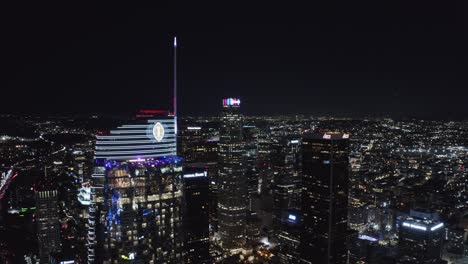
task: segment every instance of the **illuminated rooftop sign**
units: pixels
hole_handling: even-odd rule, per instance
[[[289,213],[288,220],[295,221],[296,221],[297,217],[296,215],[290,214]]]
[[[201,173],[198,173],[186,174],[182,177],[184,178],[188,178],[203,177],[207,177],[207,172],[205,171]]]
[[[165,132],[164,128],[159,121],[154,126],[152,131],[155,139],[159,142],[164,138],[164,134]]]
[[[226,107],[236,107],[240,106],[240,99],[238,98],[227,98],[223,99],[223,106]]]
[[[423,231],[428,231],[428,228],[430,231],[434,231],[444,226],[444,224],[443,223],[439,223],[429,228],[429,227],[413,223],[403,222],[402,226]]]

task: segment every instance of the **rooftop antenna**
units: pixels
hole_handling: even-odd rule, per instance
[[[173,56],[173,80],[173,113],[176,118],[177,114],[177,37],[174,37],[173,47],[174,51]]]
[[[176,138],[177,136],[177,38],[178,37],[174,36],[173,49],[174,51],[173,56],[174,54],[173,61],[173,107],[174,123],[175,121],[174,127]]]

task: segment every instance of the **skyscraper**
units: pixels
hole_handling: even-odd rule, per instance
[[[49,190],[44,189],[36,191],[36,221],[40,263],[49,263],[49,259],[52,253],[60,252],[61,248],[60,239],[60,226],[58,214],[58,194],[57,190]]]
[[[276,147],[274,151],[272,160],[273,164],[273,168],[275,173],[274,178],[273,192],[274,206],[275,211],[274,216],[275,219],[280,219],[283,210],[288,211],[293,209],[298,211],[300,208],[301,192],[301,174],[300,167],[301,169],[300,158],[300,140],[294,137],[282,139]]]
[[[183,261],[184,246],[182,234],[182,214],[183,198],[182,165],[181,159],[176,155],[175,119],[158,111],[142,111],[137,119],[133,123],[120,126],[109,134],[97,137],[95,156],[95,171],[92,177],[91,199],[89,212],[88,253],[88,263],[115,263],[113,261],[139,263],[179,263]]]
[[[301,258],[307,263],[335,264],[347,263],[347,215],[348,193],[348,134],[336,133],[316,133],[310,132],[304,134],[302,140],[302,207]]]
[[[220,140],[218,145],[219,149],[218,201],[219,233],[221,237],[221,244],[224,249],[234,251],[241,248],[245,242],[245,233],[246,213],[248,204],[247,189],[247,180],[245,176],[245,144],[242,133],[242,125],[243,119],[239,111],[240,103],[240,99],[230,98],[223,100],[223,105],[222,122],[220,130]]]
[[[274,182],[272,191],[273,197],[273,224],[275,231],[276,238],[280,247],[279,256],[281,263],[298,263],[299,259],[300,227],[300,216],[301,182],[300,139],[297,137],[288,137],[281,140],[276,144],[272,154],[272,162],[274,173]]]
[[[244,140],[246,144],[245,154],[246,158],[246,174],[248,194],[249,203],[248,208],[251,211],[253,211],[253,201],[255,197],[259,194],[259,180],[258,157],[258,152],[257,129],[255,126],[249,125],[251,126],[243,126],[242,131],[244,136]]]
[[[209,188],[210,182],[208,176],[208,168],[201,164],[191,164],[185,166],[184,173],[185,201],[184,219],[185,241],[187,256],[187,263],[211,263],[209,248],[210,243],[209,238]]]
[[[399,227],[399,242],[398,246],[399,254],[398,263],[405,264],[409,263],[432,264],[440,264],[441,258],[444,232],[444,224],[438,220],[438,217],[433,217],[435,215],[411,210],[410,216],[404,218]]]

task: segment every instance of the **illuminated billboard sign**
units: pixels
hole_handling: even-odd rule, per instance
[[[154,126],[152,131],[153,133],[154,138],[159,142],[164,138],[165,131],[164,128],[160,122],[157,122]]]
[[[184,174],[183,178],[187,178],[202,177],[207,177],[207,172],[205,171],[203,172],[199,172],[188,174]]]
[[[226,107],[236,107],[240,106],[240,99],[238,98],[227,98],[223,99],[223,106]]]
[[[123,160],[142,161],[148,159],[176,155],[176,138],[175,134],[176,122],[174,118],[161,119],[149,119],[144,122],[138,122],[122,125],[110,131],[110,135],[97,135],[95,154],[95,159]]]

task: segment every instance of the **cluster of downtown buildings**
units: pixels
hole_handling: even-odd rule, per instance
[[[28,227],[35,240],[30,248],[12,248],[8,239],[0,240],[0,259],[9,264],[21,258],[26,262],[51,263],[339,263],[445,263],[442,258],[467,262],[466,237],[468,200],[467,149],[468,127],[466,123],[380,120],[314,119],[299,117],[243,117],[239,98],[223,99],[221,116],[211,118],[182,118],[178,120],[168,111],[142,110],[136,116],[108,130],[87,131],[51,122],[33,121],[41,133],[38,139],[12,138],[5,135],[2,139],[2,163],[10,165],[1,176],[0,223],[6,235],[15,226]],[[57,138],[46,138],[46,134],[68,134],[81,135],[87,139],[71,144],[59,144]],[[38,179],[31,182],[18,182],[27,177]]]

